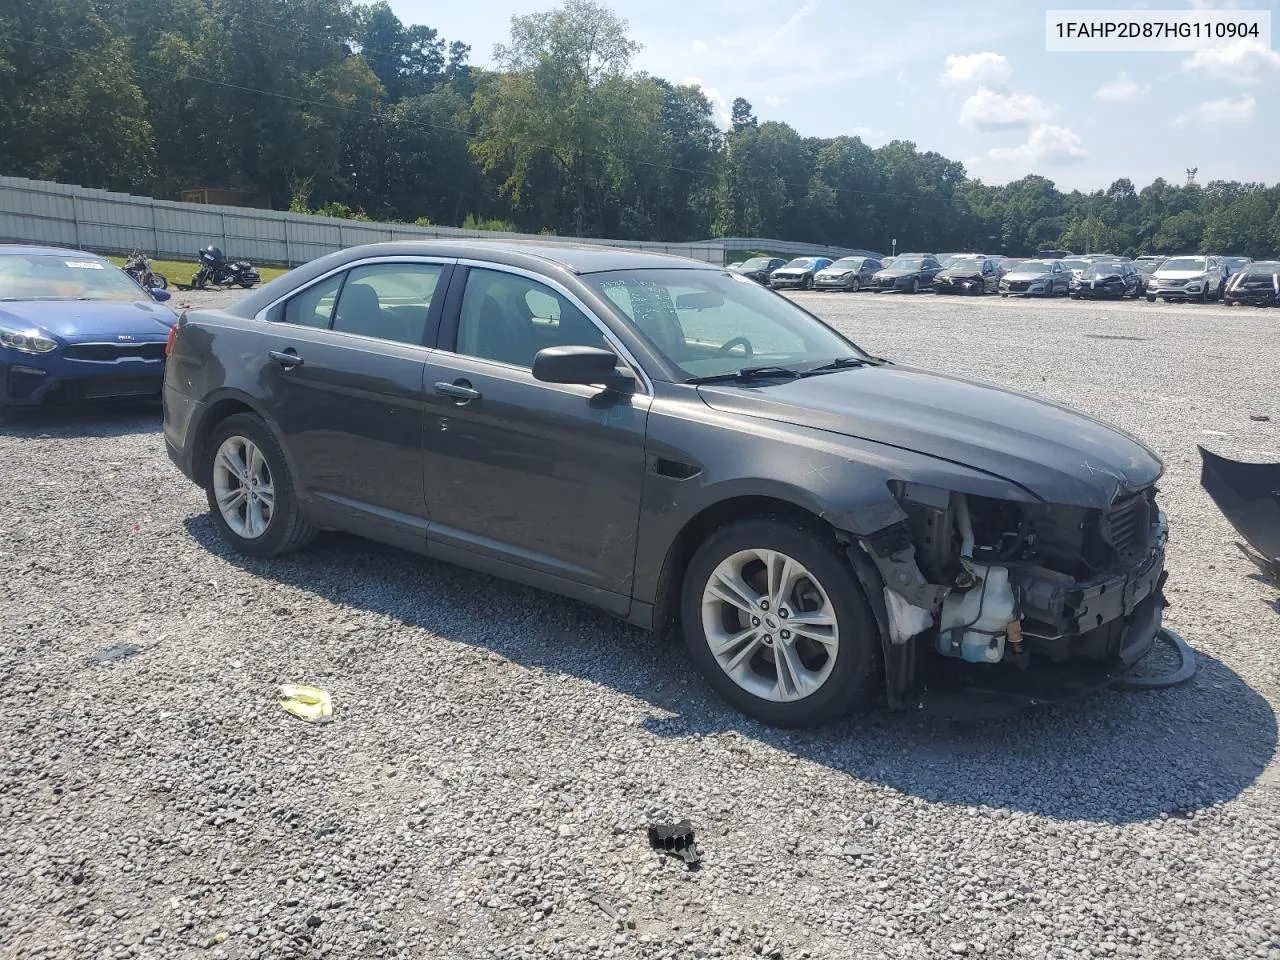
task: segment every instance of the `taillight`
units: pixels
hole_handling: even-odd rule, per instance
[[[164,352],[166,359],[170,356],[174,347],[179,326],[175,323],[170,329],[168,334]]]

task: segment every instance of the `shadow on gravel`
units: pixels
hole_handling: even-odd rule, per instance
[[[0,437],[6,436],[32,438],[55,436],[60,438],[95,437],[103,438],[160,432],[162,425],[162,409],[158,400],[101,405],[65,406],[14,411],[6,422],[0,423]]]
[[[947,722],[881,708],[821,731],[788,732],[760,726],[723,705],[696,675],[680,644],[665,642],[584,605],[345,535],[325,535],[302,553],[264,562],[233,554],[204,516],[187,519],[187,530],[203,547],[241,569],[315,594],[332,603],[382,614],[456,642],[492,651],[517,664],[578,677],[657,707],[644,726],[653,734],[670,739],[736,733],[850,777],[878,783],[927,801],[960,806],[981,805],[1065,820],[1124,823],[1181,815],[1235,798],[1255,781],[1276,752],[1278,723],[1269,703],[1224,663],[1200,653],[1198,676],[1186,686],[1155,692],[1106,692],[1084,700],[996,721]]]

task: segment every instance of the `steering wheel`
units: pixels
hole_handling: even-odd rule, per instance
[[[746,356],[750,357],[754,356],[754,351],[751,343],[745,336],[737,336],[724,343],[717,351],[717,356],[723,356],[728,354],[732,348],[740,344],[745,348]]]

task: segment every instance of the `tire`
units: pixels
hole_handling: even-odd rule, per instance
[[[1073,293],[1069,295],[1071,299],[1079,300],[1081,299],[1081,295],[1077,293]]]
[[[206,491],[211,519],[223,539],[238,552],[255,557],[273,557],[299,549],[316,536],[317,530],[300,512],[291,475],[283,451],[265,422],[258,415],[245,413],[231,416],[217,425],[208,439],[198,477]],[[226,485],[220,481],[216,464],[224,445],[234,440],[247,441],[261,454],[272,495],[272,506],[261,533],[246,536],[232,527],[219,504],[219,486],[226,493]],[[235,475],[222,478],[237,481],[236,489],[246,489]],[[246,521],[249,516],[250,504],[244,506]],[[262,506],[257,513],[261,520]]]
[[[812,275],[806,275],[803,280],[801,286],[804,291],[812,290],[814,286],[814,280]]]
[[[1005,292],[1003,292],[1000,294],[1002,298],[1008,298],[1009,294]]]
[[[153,286],[159,289],[168,289],[168,281],[166,277],[157,273],[153,273],[152,277],[153,281]]]
[[[919,278],[913,277],[907,292],[914,294],[918,294],[920,290]]]
[[[830,723],[871,702],[881,681],[881,640],[873,612],[860,584],[831,533],[817,524],[802,526],[775,516],[742,519],[713,533],[696,551],[684,575],[681,605],[683,632],[692,659],[716,693],[737,710],[766,725],[794,728]],[[742,581],[749,590],[753,582],[764,587],[764,567],[754,555],[758,551],[774,551],[800,565],[805,575],[795,578],[788,602],[807,601],[834,622],[834,648],[803,635],[785,641],[793,663],[816,688],[801,696],[787,678],[780,683],[776,668],[787,621],[777,604],[750,607],[761,615],[752,631],[751,647],[736,646],[721,654],[727,659],[751,650],[738,669],[743,683],[731,676],[711,648],[706,627],[732,635],[749,615],[707,591],[718,568],[752,572]],[[768,629],[767,623],[778,630],[766,640],[757,631]],[[791,611],[792,623],[802,610]],[[758,694],[766,690],[778,700]]]
[[[1202,304],[1210,302],[1209,289],[1207,283],[1204,289],[1203,289],[1199,299]]]
[[[1146,295],[1146,299],[1148,303],[1155,303],[1157,298],[1151,295]]]
[[[848,288],[848,292],[856,293],[861,291],[861,284],[860,277],[855,276]]]

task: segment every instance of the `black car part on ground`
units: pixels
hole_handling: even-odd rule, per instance
[[[1237,461],[1213,453],[1198,445],[1202,461],[1201,485],[1225,517],[1256,553],[1258,559],[1276,583],[1280,585],[1280,463],[1252,463]]]

